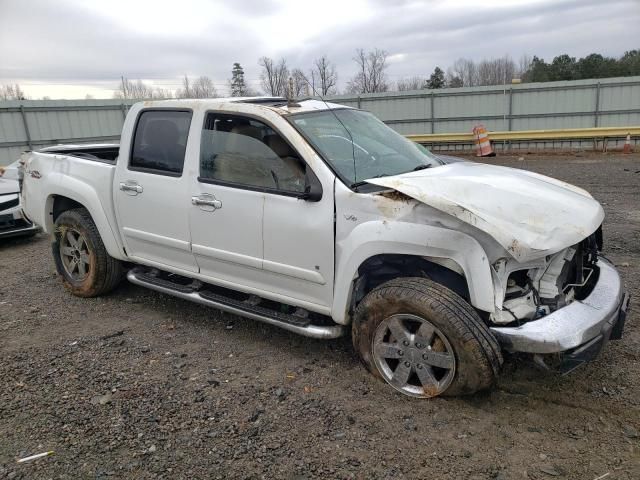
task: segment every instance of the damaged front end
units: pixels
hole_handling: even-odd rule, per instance
[[[599,252],[602,248],[602,224],[604,217],[602,206],[584,189],[531,172],[492,165],[462,162],[394,176],[370,179],[369,183],[392,189],[446,214],[460,222],[457,226],[441,221],[442,225],[467,232],[481,243],[491,264],[494,306],[489,316],[489,326],[505,350],[534,354],[539,360],[544,354],[562,360],[562,369],[569,370],[595,356],[608,339],[621,336],[629,300],[617,271]]]
[[[499,261],[494,264],[494,280],[497,284],[496,293],[503,293],[502,302],[497,302],[496,311],[490,315],[491,329],[506,351],[534,354],[537,361],[545,365],[554,364],[563,372],[568,372],[585,362],[594,359],[608,340],[621,338],[630,296],[624,291],[619,275],[611,263],[599,255],[602,245],[602,233],[600,227],[596,232],[577,244],[540,259],[539,265],[530,265],[524,270],[521,265],[511,265],[509,261]],[[510,270],[514,266],[519,269]]]
[[[597,279],[598,263],[598,253],[601,246],[601,228],[598,231],[581,242],[558,252],[529,263],[525,266],[514,261],[510,262],[506,259],[501,259],[494,263],[492,272],[496,289],[496,311],[489,316],[492,324],[518,326],[524,322],[543,317],[569,304],[573,301],[585,298],[593,288]]]

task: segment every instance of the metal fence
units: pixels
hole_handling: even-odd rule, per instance
[[[398,92],[330,97],[331,101],[361,108],[372,112],[400,133],[407,135],[470,132],[474,125],[481,123],[490,131],[510,131],[640,126],[640,77],[618,78],[528,84]],[[86,143],[118,141],[126,111],[133,101],[111,100],[76,100],[56,101],[0,101],[0,165],[5,165],[17,159],[22,151],[62,143]],[[552,147],[573,146],[588,147],[593,142],[573,138],[569,140],[556,139],[547,145],[547,141],[526,142],[521,144],[527,148],[535,144]],[[439,142],[434,148],[445,149],[457,146],[456,141],[450,144]],[[611,148],[616,146],[616,141],[608,143]],[[496,146],[508,147],[506,142]]]
[[[135,101],[109,100],[36,100],[32,101],[0,101],[0,165],[6,165],[16,160],[23,151],[40,148],[61,143],[90,143],[113,142],[119,140],[124,118],[129,107]]]
[[[400,133],[407,135],[455,133],[470,133],[474,125],[483,124],[490,131],[546,130],[634,126],[640,125],[640,77],[631,77],[509,85],[383,93],[331,97],[332,101],[370,111]],[[540,141],[523,143],[526,148],[537,142],[545,146],[563,147],[563,141],[557,139],[552,142]],[[573,139],[565,142],[573,142],[573,146],[589,146],[592,142]],[[440,141],[438,147],[448,147]],[[615,142],[609,142],[609,146],[615,146]]]

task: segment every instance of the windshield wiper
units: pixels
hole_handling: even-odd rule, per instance
[[[412,171],[417,171],[427,169],[432,167],[432,165],[430,164],[425,164],[423,165],[419,165],[412,169]]]
[[[359,181],[354,183],[350,185],[350,188],[356,188],[360,186],[362,186],[368,183],[366,180],[362,180],[364,181]],[[382,173],[377,175],[370,177],[371,179],[375,178],[379,178],[388,176],[392,175],[387,173]]]
[[[430,164],[422,164],[424,165],[419,165],[412,169],[412,171],[417,171],[427,169],[432,167],[432,165]],[[364,185],[368,183],[367,181],[359,181],[350,185],[351,188],[356,188],[360,186]],[[369,178],[379,178],[388,176],[397,175],[395,174],[382,173],[371,177]]]

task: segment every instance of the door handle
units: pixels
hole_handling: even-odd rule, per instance
[[[190,199],[192,204],[200,207],[204,210],[209,211],[217,210],[222,208],[222,202],[213,195],[208,194],[204,194],[199,196],[194,196]]]
[[[121,182],[119,185],[120,190],[126,192],[126,193],[135,195],[143,192],[143,187],[137,183]]]

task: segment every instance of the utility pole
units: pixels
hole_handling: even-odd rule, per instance
[[[122,86],[123,95],[124,99],[127,99],[127,93],[124,76],[121,76]]]
[[[299,107],[300,105],[295,101],[294,96],[294,82],[292,77],[290,75],[289,80],[289,86],[287,94],[287,106],[290,107]]]
[[[291,106],[294,102],[293,94],[294,92],[294,86],[293,79],[290,75],[288,85],[288,96],[287,94],[288,100],[288,105]]]

